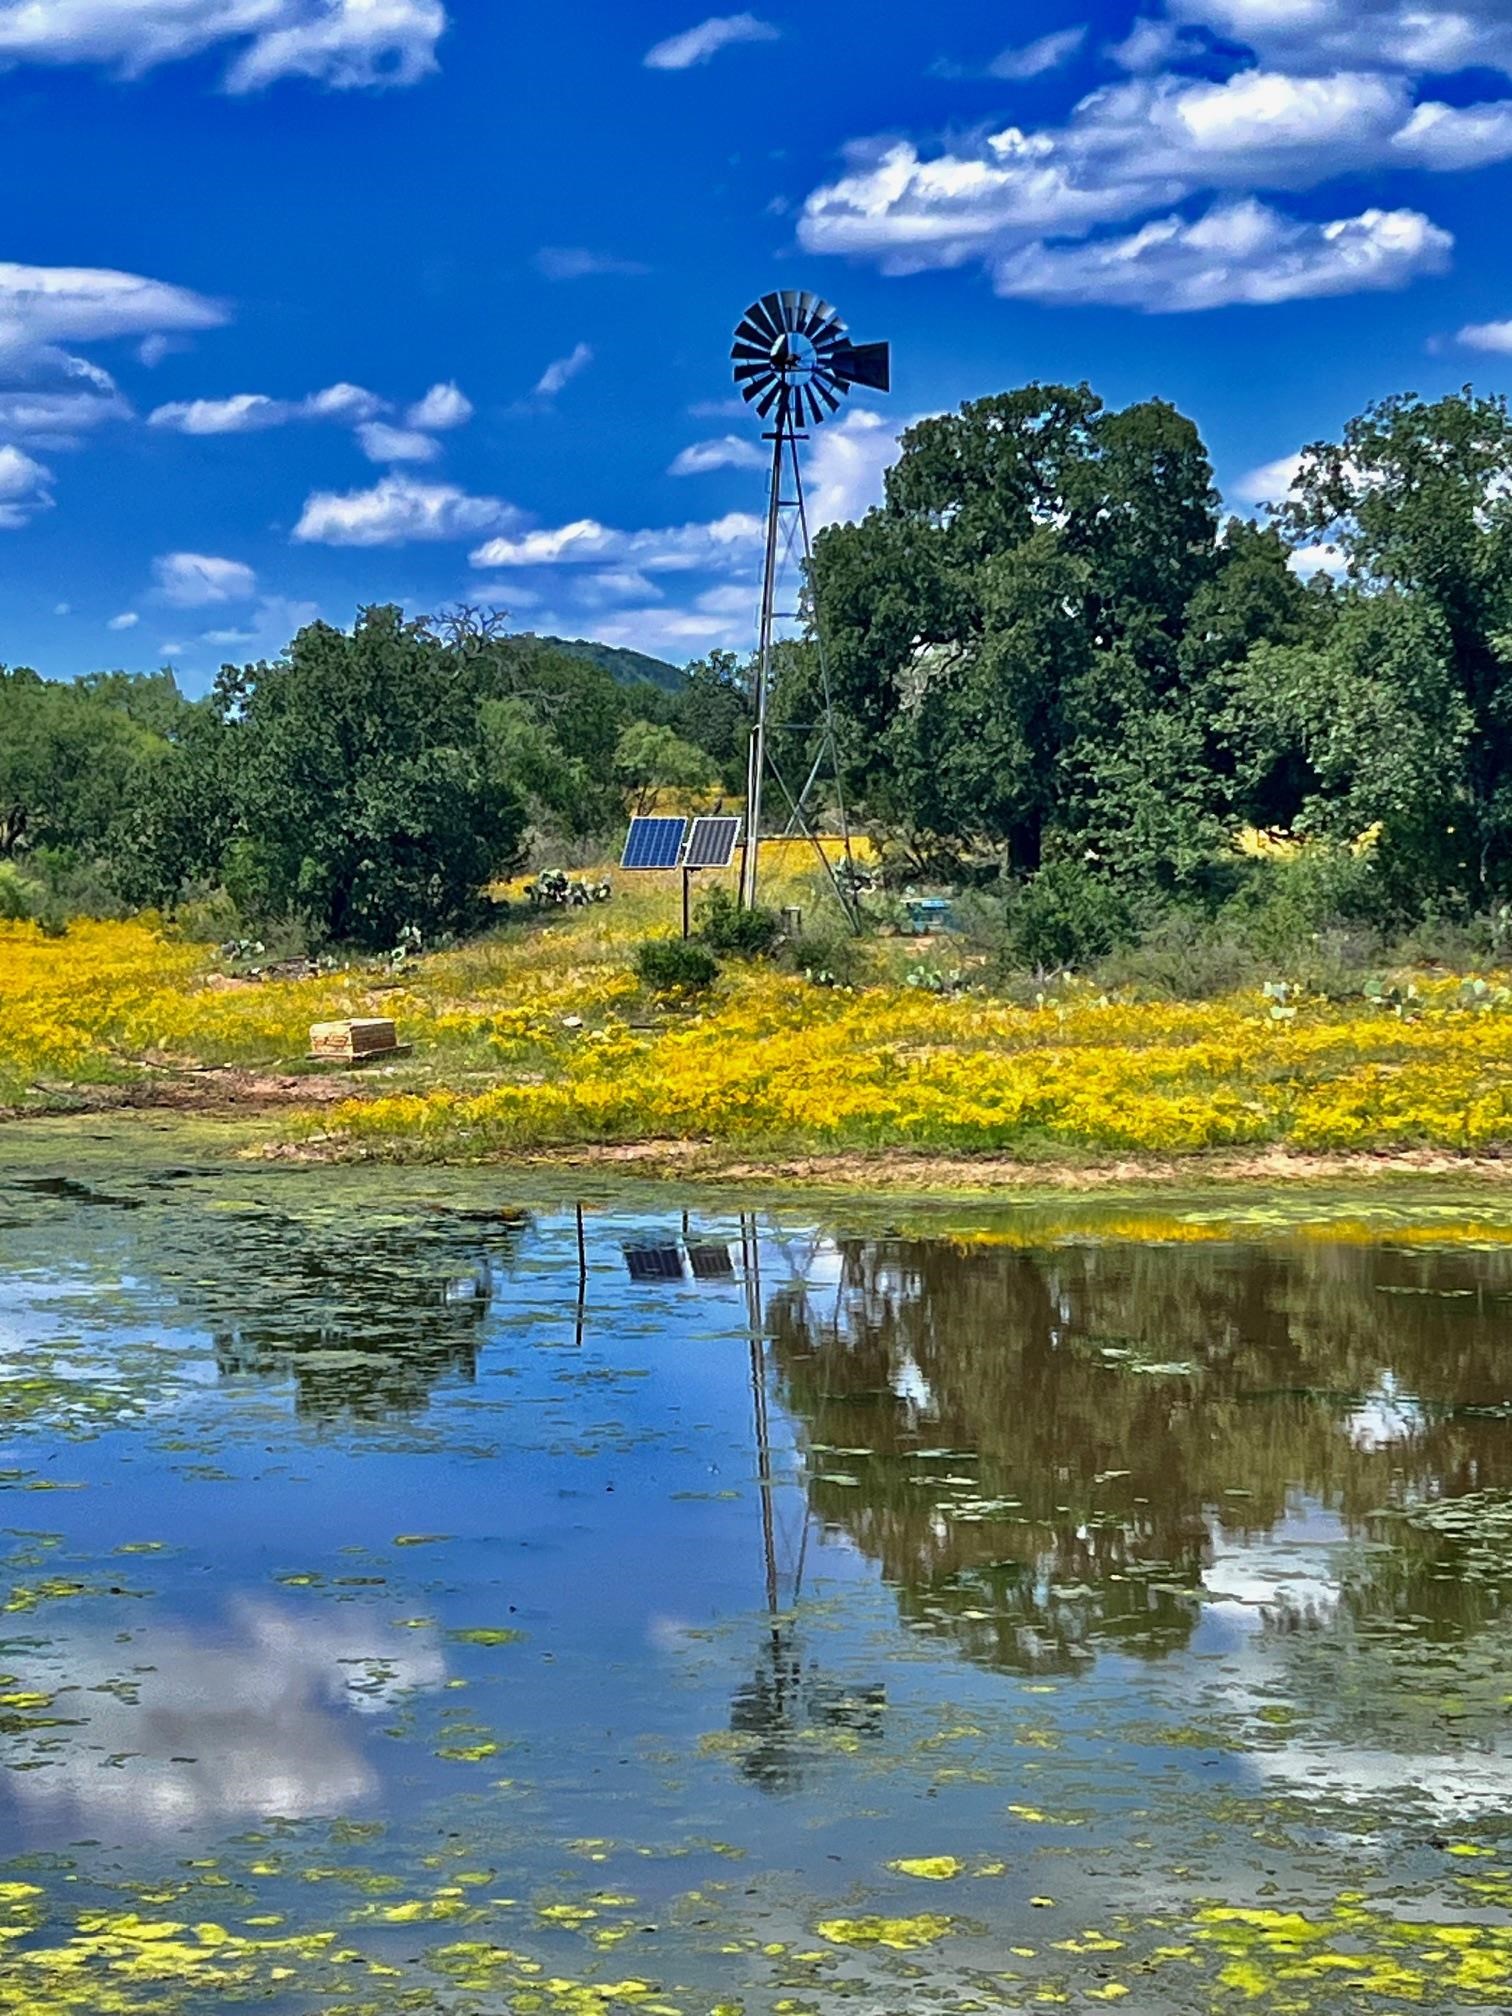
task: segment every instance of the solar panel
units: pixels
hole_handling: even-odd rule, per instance
[[[688,823],[683,817],[643,817],[632,818],[620,866],[626,870],[663,870],[676,868],[679,864]]]
[[[681,1253],[675,1245],[662,1246],[626,1246],[623,1250],[629,1276],[633,1283],[648,1283],[664,1281],[680,1281],[684,1278]]]
[[[728,1244],[690,1243],[686,1250],[694,1279],[698,1281],[732,1280],[734,1276],[733,1260]]]
[[[694,818],[684,864],[687,868],[705,868],[726,869],[731,865],[739,836],[741,823],[738,817],[713,815]]]

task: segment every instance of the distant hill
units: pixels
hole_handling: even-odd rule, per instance
[[[620,684],[647,682],[668,691],[680,691],[687,679],[682,669],[670,663],[636,651],[587,640],[568,640],[550,636],[539,639],[542,643],[567,654],[591,661],[610,674]]]

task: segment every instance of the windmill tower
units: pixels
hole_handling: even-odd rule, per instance
[[[764,295],[747,309],[736,330],[732,354],[735,382],[745,400],[769,426],[765,437],[772,445],[754,720],[748,754],[746,823],[740,887],[741,903],[750,908],[757,900],[763,786],[770,775],[789,807],[788,831],[798,830],[814,843],[849,917],[855,922],[854,884],[842,886],[809,821],[807,809],[822,775],[828,769],[836,794],[847,861],[850,853],[822,638],[818,640],[823,708],[818,749],[805,782],[796,793],[790,789],[770,749],[768,713],[775,628],[782,614],[776,607],[779,560],[785,546],[799,550],[806,571],[812,554],[798,446],[810,429],[838,411],[854,385],[884,392],[890,390],[890,348],[887,343],[853,344],[833,307],[809,291],[785,290]]]

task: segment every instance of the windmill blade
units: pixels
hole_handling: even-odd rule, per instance
[[[762,380],[775,375],[769,360],[756,362],[741,363],[736,366],[732,376],[738,385],[747,380]]]
[[[769,350],[774,339],[765,329],[758,324],[752,315],[747,314],[741,321],[735,332],[736,340],[760,345]]]
[[[764,335],[768,342],[774,341],[782,333],[780,321],[770,313],[770,304],[777,297],[769,296],[750,305],[742,319],[755,325],[758,335]]]
[[[812,388],[825,402],[830,413],[838,411],[842,402],[831,388],[830,381],[823,375],[817,373],[812,381]],[[841,385],[842,393],[848,392],[848,387]]]
[[[770,362],[770,347],[748,342],[737,341],[732,348],[730,354],[732,359],[739,360]]]
[[[798,332],[806,336],[810,334],[809,323],[818,299],[810,290],[800,290],[798,297],[798,313],[795,325]]]
[[[803,297],[798,290],[789,289],[783,291],[781,296],[785,326],[791,332],[799,329],[801,320],[801,302]]]
[[[742,397],[748,403],[755,401],[765,388],[763,383],[758,381],[750,383],[741,388]]]
[[[890,392],[890,345],[884,342],[860,345],[844,342],[838,345],[826,361],[829,369],[837,381],[852,385],[858,385],[882,392]]]
[[[808,334],[817,352],[822,355],[831,350],[844,339],[846,326],[841,318],[830,310],[825,321]]]
[[[776,401],[785,394],[785,389],[779,381],[770,385],[757,403],[756,409],[760,417],[766,418]]]
[[[788,332],[781,294],[773,292],[761,298],[760,305],[773,325],[774,338]]]
[[[826,417],[815,391],[812,381],[804,388],[808,405],[810,406],[812,424],[817,425]]]

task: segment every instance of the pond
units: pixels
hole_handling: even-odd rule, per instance
[[[528,1183],[506,1171],[315,1170],[227,1160],[142,1124],[10,1131],[0,1144],[0,1755],[0,2011],[545,2012],[1094,2008],[1167,2011],[1502,2008],[1512,2002],[1512,1212],[1449,1200],[1124,1204],[976,1209]]]

